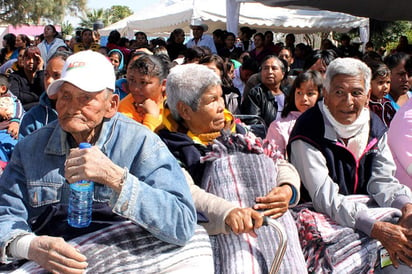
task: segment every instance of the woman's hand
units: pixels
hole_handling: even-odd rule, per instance
[[[293,191],[290,185],[286,184],[278,187],[273,188],[266,196],[262,197],[256,197],[256,204],[252,208],[256,210],[263,211],[264,216],[269,216],[272,218],[277,218],[281,216],[288,210],[289,202],[293,195]]]
[[[225,222],[231,229],[235,234],[248,233],[253,237],[258,237],[254,230],[260,228],[263,224],[263,218],[262,214],[250,208],[235,208],[229,213],[225,220]]]
[[[412,230],[404,228],[399,225],[392,224],[387,222],[381,222],[377,221],[374,225],[372,229],[371,237],[379,240],[388,252],[395,268],[399,268],[399,260],[412,267]]]
[[[44,62],[41,56],[42,55],[36,54],[34,56],[35,60],[37,63],[37,70],[35,71],[43,70],[44,68]]]

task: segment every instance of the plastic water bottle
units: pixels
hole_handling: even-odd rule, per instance
[[[86,227],[90,225],[92,218],[92,209],[94,186],[94,182],[85,180],[83,180],[70,184],[70,193],[68,211],[68,224],[73,227],[80,228]],[[80,143],[79,148],[81,149],[85,148],[89,148],[92,146],[88,143]]]

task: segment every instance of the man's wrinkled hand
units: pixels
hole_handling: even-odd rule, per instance
[[[399,225],[392,224],[387,222],[379,222],[379,221],[374,224],[372,229],[371,236],[381,242],[388,252],[395,268],[399,268],[400,260],[409,266],[412,267],[412,241],[410,240],[412,236],[412,230],[404,228]]]
[[[86,257],[80,253],[72,246],[66,242],[61,238],[45,236],[38,236],[31,241],[28,255],[29,259],[37,263],[47,270],[53,273],[83,273],[87,267]]]
[[[118,192],[120,192],[124,169],[115,164],[96,146],[92,146],[91,148],[83,149],[76,148],[70,150],[70,152],[66,159],[65,168],[65,177],[70,184],[81,180],[89,180],[106,185]]]

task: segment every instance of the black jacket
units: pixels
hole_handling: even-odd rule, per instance
[[[26,111],[35,105],[39,103],[40,96],[45,89],[44,84],[44,71],[42,70],[37,72],[33,81],[31,84],[25,75],[24,70],[19,70],[12,73],[9,79],[10,85],[9,89],[22,103],[23,107]]]
[[[260,116],[265,122],[266,126],[269,126],[272,121],[276,119],[277,113],[279,111],[278,105],[276,101],[276,97],[271,92],[264,84],[259,84],[251,89],[248,93],[244,98],[243,102],[240,107],[241,114],[254,115]],[[258,123],[258,120],[256,119],[249,124],[254,124]]]

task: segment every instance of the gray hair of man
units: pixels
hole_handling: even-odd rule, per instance
[[[372,74],[370,68],[363,62],[357,59],[353,58],[336,58],[328,65],[325,76],[324,85],[325,92],[329,93],[330,87],[332,81],[335,76],[340,75],[355,76],[362,75],[364,81],[365,93],[368,94],[371,84],[371,76]]]
[[[194,64],[187,64],[183,65],[178,65],[171,70],[167,78],[166,86],[167,104],[174,119],[178,121],[182,120],[178,112],[177,106],[179,102],[182,102],[190,107],[193,111],[197,111],[200,99],[204,92],[205,92],[210,88],[216,86],[221,85],[221,79],[216,73],[204,65]]]

